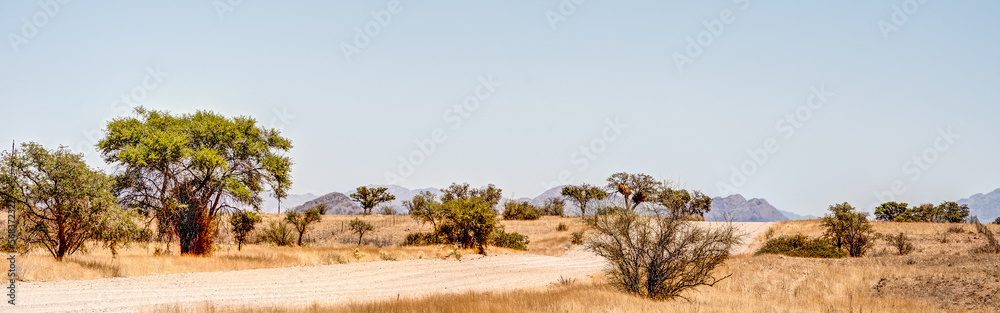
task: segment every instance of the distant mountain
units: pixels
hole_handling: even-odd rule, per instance
[[[780,210],[778,210],[781,214],[788,218],[788,220],[805,220],[816,219],[819,217],[812,215],[800,215],[792,212]]]
[[[537,205],[542,205],[549,199],[558,197],[562,197],[561,192],[564,186],[558,186],[547,190],[538,196],[529,200],[531,203]]]
[[[731,216],[735,222],[764,222],[785,221],[789,219],[785,216],[765,200],[756,198],[747,200],[742,195],[736,194],[724,198],[720,197],[713,198],[711,211],[705,215],[706,221],[725,221],[727,216]]]
[[[293,208],[318,197],[310,193],[298,195],[291,194],[281,201],[281,212],[287,211],[288,208]],[[278,205],[278,200],[270,196],[266,196],[262,205],[261,210],[266,213],[277,213]]]
[[[363,210],[345,194],[337,192],[332,192],[306,202],[301,205],[294,207],[292,210],[300,212],[310,208],[320,203],[325,203],[328,209],[326,214],[343,215],[351,215],[360,213]]]
[[[965,204],[969,206],[970,210],[970,216],[977,216],[979,220],[985,223],[991,222],[1000,215],[1000,188],[999,188],[987,194],[980,193],[967,198],[958,200],[958,204]]]

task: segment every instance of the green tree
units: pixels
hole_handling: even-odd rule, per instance
[[[486,254],[485,246],[489,244],[492,235],[497,226],[496,213],[489,201],[478,197],[452,199],[443,203],[443,210],[445,217],[439,224],[437,232],[445,238],[448,242],[459,245],[463,248],[476,248],[480,254]]]
[[[435,230],[437,227],[437,221],[444,217],[442,208],[440,202],[438,202],[435,195],[428,191],[422,191],[409,200],[403,202],[403,206],[407,208],[412,217],[423,222],[430,222]]]
[[[556,216],[564,216],[565,210],[565,200],[557,197],[553,197],[555,198],[550,198],[545,201],[541,209],[543,215]]]
[[[683,189],[664,188],[660,190],[655,199],[657,202],[667,208],[669,212],[678,216],[695,216],[703,218],[704,214],[710,211],[712,202],[712,198],[705,195],[699,191],[690,192]]]
[[[968,205],[960,205],[955,202],[945,201],[936,207],[936,211],[941,215],[940,221],[948,223],[964,223],[968,217],[970,209],[969,209]]]
[[[608,197],[607,192],[598,187],[585,184],[572,186],[565,186],[561,191],[561,195],[569,198],[570,200],[575,202],[581,211],[581,216],[586,216],[587,206],[593,200],[602,200]]]
[[[442,190],[442,202],[445,202],[458,199],[462,199],[479,198],[485,200],[491,207],[495,207],[499,202],[502,197],[502,189],[497,188],[492,184],[487,185],[485,188],[479,189],[470,188],[468,183],[459,184],[457,183],[453,183],[447,188]]]
[[[908,210],[908,203],[887,202],[882,204],[875,209],[875,216],[877,220],[890,222],[895,221],[902,221],[906,218],[906,214]]]
[[[357,188],[355,193],[352,193],[350,196],[353,201],[357,202],[362,206],[364,215],[369,215],[375,207],[382,203],[389,202],[395,200],[395,196],[389,193],[387,187],[374,187],[370,188],[363,186]]]
[[[867,219],[868,213],[858,211],[847,202],[840,204],[833,205],[828,209],[832,212],[823,217],[821,224],[826,230],[824,236],[833,241],[838,248],[845,248],[851,257],[861,257],[873,246],[876,236],[871,224]]]
[[[944,221],[944,216],[937,206],[929,203],[924,203],[907,211],[907,214],[904,214],[905,221],[914,222],[925,222],[938,223]]]
[[[120,195],[120,202],[156,216],[162,236],[178,236],[182,254],[204,255],[211,252],[218,215],[239,205],[248,205],[258,209],[262,202],[261,194],[268,187],[280,198],[290,186],[291,159],[281,154],[292,147],[291,142],[280,135],[279,131],[258,126],[257,120],[247,117],[228,118],[209,111],[199,111],[193,114],[172,115],[165,111],[146,110],[140,107],[135,117],[119,117],[108,123],[105,136],[97,145],[105,160],[119,168],[116,178],[116,193]]]
[[[506,220],[537,220],[542,214],[541,210],[527,201],[507,201],[504,206],[503,217]]]
[[[374,228],[372,225],[364,221],[362,221],[356,218],[350,222],[349,227],[351,231],[359,236],[358,245],[360,246],[362,243],[362,239],[364,234],[373,230]]]
[[[301,246],[306,232],[308,231],[311,224],[318,222],[323,218],[318,207],[313,207],[302,213],[291,211],[286,214],[285,220],[287,223],[292,225],[298,234],[297,246]]]
[[[231,227],[234,237],[238,244],[238,251],[241,250],[242,245],[255,228],[257,224],[261,222],[260,216],[254,212],[248,211],[241,211],[231,215],[230,220]]]
[[[662,182],[655,180],[653,177],[646,174],[633,174],[621,172],[611,175],[607,180],[608,183],[607,188],[619,194],[624,200],[625,208],[633,211],[641,204],[650,200],[659,190],[663,186]]]
[[[90,240],[100,240],[117,255],[117,247],[132,240],[137,232],[131,213],[119,207],[112,193],[113,180],[102,172],[88,167],[83,160],[82,154],[74,154],[64,147],[51,151],[34,142],[21,144],[21,149],[4,153],[0,159],[0,193],[5,203],[13,204],[19,216],[15,222],[22,223],[28,234],[23,235],[32,238],[45,247],[57,261],[62,261],[65,257],[85,248],[85,243]]]

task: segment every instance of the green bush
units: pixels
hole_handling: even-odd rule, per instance
[[[910,253],[915,249],[911,241],[904,233],[901,232],[897,235],[889,235],[885,236],[885,240],[892,246],[896,248],[899,255],[905,255]]]
[[[781,236],[767,241],[754,255],[769,254],[779,254],[794,257],[821,258],[842,258],[846,256],[845,252],[838,248],[829,240],[822,238],[810,238],[802,234],[798,234],[793,236]]]
[[[542,215],[542,211],[535,206],[526,201],[508,201],[505,205],[505,209],[503,213],[503,218],[506,220],[536,220]]]
[[[568,226],[567,225],[563,223],[559,223],[557,227],[557,231],[566,231],[568,230]]]
[[[426,245],[443,244],[446,242],[439,236],[435,233],[432,232],[428,233],[418,232],[416,233],[411,233],[406,236],[402,245],[407,246],[419,246]]]
[[[272,221],[267,228],[263,229],[263,232],[261,238],[262,241],[271,243],[277,246],[290,246],[293,242],[294,234],[288,224],[283,222]]]
[[[543,215],[554,216],[564,216],[565,210],[565,200],[558,197],[551,198],[546,200],[544,204],[540,210]]]
[[[571,244],[577,245],[581,245],[584,244],[584,233],[583,231],[579,231],[577,232],[573,232],[571,235]]]
[[[527,247],[530,241],[527,236],[515,232],[507,233],[502,229],[495,229],[491,239],[491,244],[495,246],[520,250],[527,250]]]

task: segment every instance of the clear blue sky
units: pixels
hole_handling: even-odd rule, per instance
[[[128,109],[121,95],[148,108],[184,113],[206,108],[226,115],[248,115],[280,129],[294,141],[294,193],[342,191],[361,185],[387,183],[386,172],[405,178],[397,184],[410,188],[443,187],[454,181],[499,185],[508,197],[536,196],[554,181],[601,183],[616,171],[642,172],[715,195],[733,192],[767,199],[781,210],[820,215],[831,203],[848,201],[865,208],[897,180],[896,199],[912,203],[953,200],[1000,187],[1000,122],[1000,1],[589,1],[570,7],[571,1],[399,1],[236,1],[230,12],[227,1],[41,1],[3,1],[0,8],[0,91],[0,141],[36,141],[51,147],[63,144],[86,153],[91,164],[104,166],[91,145],[106,121]],[[823,88],[826,100],[807,105],[812,88]],[[428,156],[413,142],[440,139]],[[757,162],[746,151],[766,148],[767,162]],[[399,171],[400,159],[413,155],[419,165]],[[465,103],[475,111],[454,111],[478,91],[482,101]],[[691,59],[680,71],[676,61],[678,54]],[[934,162],[906,163],[921,154]],[[345,44],[358,48],[347,59]],[[355,38],[367,28],[374,36]],[[480,87],[482,80],[492,80],[495,86]],[[615,120],[628,127],[607,128]],[[583,145],[603,151],[580,151]],[[950,128],[953,135],[937,139]]]

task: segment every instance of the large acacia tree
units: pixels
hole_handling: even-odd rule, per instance
[[[105,137],[97,145],[106,161],[118,167],[116,189],[122,203],[139,209],[156,218],[160,234],[169,238],[178,237],[182,254],[204,255],[211,252],[217,218],[221,212],[239,211],[240,207],[259,207],[262,202],[261,193],[269,189],[280,198],[290,186],[291,159],[283,154],[292,147],[290,140],[281,136],[278,130],[260,127],[255,119],[248,117],[226,117],[210,111],[199,111],[193,114],[172,115],[168,112],[137,108],[135,116],[119,117],[108,123]]]

